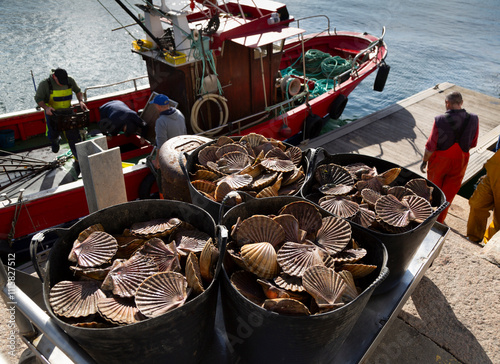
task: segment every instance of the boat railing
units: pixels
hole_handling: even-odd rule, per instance
[[[135,90],[136,92],[138,89],[137,81],[143,79],[148,78],[147,74],[144,76],[137,77],[130,79],[129,79],[122,81],[117,82],[108,84],[91,86],[84,89],[83,95],[84,97],[84,101],[86,102],[88,98],[86,93],[90,90],[92,90],[106,88],[126,83],[131,82],[132,82]]]
[[[321,15],[315,15],[302,18],[298,19],[295,20],[297,24],[297,27],[300,28],[300,22],[306,20],[314,18],[318,18],[323,17],[321,18],[326,18],[328,26],[327,27],[327,28],[322,31],[321,32],[327,31],[330,36],[330,20],[328,16],[320,14]]]
[[[206,136],[210,136],[226,128],[231,127],[238,130],[238,134],[243,130],[251,127],[260,123],[263,119],[267,118],[269,114],[273,111],[277,109],[281,109],[285,107],[289,104],[291,104],[307,95],[307,91],[303,91],[291,97],[291,98],[280,103],[275,104],[267,107],[265,110],[231,122],[230,123],[214,127],[214,128],[195,134],[197,135]],[[262,116],[261,118],[248,124],[242,129],[241,127],[241,123],[247,120],[258,117],[258,116]]]
[[[383,40],[386,31],[385,26],[383,26],[382,33],[381,37],[374,41],[370,43],[370,45],[364,49],[359,52],[358,53],[354,58],[352,62],[352,66],[351,71],[353,74],[357,74],[357,69],[358,71],[357,65],[359,61],[360,58],[365,56],[366,54],[371,53],[377,48],[377,52],[378,54],[379,45],[384,43]]]

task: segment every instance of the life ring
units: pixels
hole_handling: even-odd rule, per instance
[[[386,81],[390,70],[390,66],[385,63],[384,63],[379,66],[379,67],[376,78],[374,82],[373,88],[375,91],[382,92],[385,86]]]
[[[329,114],[331,119],[339,119],[343,112],[345,108],[348,101],[348,99],[345,95],[341,94],[332,102],[332,103],[330,107],[330,112]]]
[[[208,132],[202,129],[198,124],[198,115],[202,104],[208,101],[214,102],[218,105],[220,118],[218,126],[223,126],[227,124],[228,118],[228,112],[227,99],[220,95],[216,94],[205,94],[195,102],[192,108],[191,113],[191,117],[190,121],[192,130],[197,134],[202,133],[205,135],[214,135],[217,131]]]
[[[153,188],[157,182],[155,176],[152,174],[154,173],[150,173],[144,177],[139,186],[138,195],[139,199],[148,199],[157,198],[159,197],[158,193],[154,192],[152,193]]]
[[[315,138],[319,136],[323,127],[323,119],[319,116],[311,113],[307,117],[305,121],[305,139],[311,139]]]

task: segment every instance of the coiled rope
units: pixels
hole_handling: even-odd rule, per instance
[[[313,81],[315,86],[313,90],[310,90],[310,99],[317,97],[334,88],[336,85],[335,77],[336,77],[352,68],[352,61],[343,58],[339,56],[331,56],[330,54],[314,49],[310,49],[304,55],[306,74],[305,76],[311,81]],[[302,58],[302,54],[292,65],[282,70],[281,73],[283,77],[290,75],[301,77],[305,75],[301,70],[303,68],[297,65]]]

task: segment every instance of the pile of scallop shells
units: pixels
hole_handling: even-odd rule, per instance
[[[399,175],[401,168],[393,168],[379,174],[376,168],[362,163],[358,163],[342,166],[332,163],[326,163],[318,166],[314,172],[315,183],[312,188],[313,193],[305,197],[333,214],[353,221],[367,228],[386,233],[403,233],[413,229],[432,215],[434,209],[431,205],[433,187],[428,185],[424,178],[415,178],[410,180],[403,185],[392,185]]]
[[[355,299],[362,292],[358,285],[358,280],[372,273],[378,266],[361,263],[367,252],[351,238],[351,225],[343,219],[333,216],[323,217],[315,205],[306,201],[297,201],[286,205],[280,210],[278,215],[254,215],[243,220],[239,219],[232,228],[223,267],[230,276],[231,283],[239,292],[249,300],[265,309],[284,315],[302,316],[332,311]]]
[[[289,147],[279,141],[272,139],[268,139],[259,134],[251,133],[236,141],[226,136],[219,137],[216,141],[200,150],[198,156],[198,163],[194,172],[190,173],[191,185],[203,195],[212,201],[221,202],[228,193],[232,191],[242,190],[256,198],[296,194],[300,189],[304,181],[306,172],[301,164],[303,158],[301,149],[295,146]]]
[[[219,253],[210,236],[178,218],[168,218],[136,223],[119,235],[112,235],[106,232],[101,224],[91,226],[80,233],[69,254],[70,269],[73,273],[74,280],[60,281],[50,289],[49,300],[53,312],[68,323],[84,327],[106,327],[131,324],[150,318],[154,318],[182,305],[192,298],[202,293],[210,284],[214,277],[215,267]]]

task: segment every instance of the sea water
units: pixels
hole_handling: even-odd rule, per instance
[[[383,25],[386,29],[385,40],[389,50],[386,62],[392,67],[383,93],[373,91],[374,73],[351,93],[342,118],[349,120],[361,117],[443,82],[448,82],[492,96],[500,97],[500,0],[471,1],[451,0],[444,2],[429,0],[412,1],[392,0],[373,0],[369,1],[285,0],[290,13],[297,19],[319,14],[329,16],[331,27],[341,31],[359,31],[381,36]],[[0,114],[33,108],[35,88],[42,79],[48,77],[51,68],[61,67],[66,69],[82,88],[116,82],[146,74],[145,65],[140,56],[131,52],[131,43],[134,38],[144,38],[144,31],[138,25],[112,30],[133,23],[132,18],[112,0],[49,0],[45,1],[19,0],[0,0],[0,31],[2,43],[0,54]],[[327,26],[326,19],[301,20],[300,25],[309,32],[324,30]],[[188,2],[174,2],[166,0],[167,5],[175,9],[186,6]],[[116,90],[88,90],[89,97]],[[123,1],[136,15],[142,12],[131,3]],[[466,99],[463,107],[477,113],[476,106],[468,108]],[[130,88],[130,84],[115,87]]]

